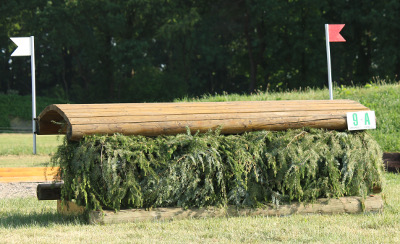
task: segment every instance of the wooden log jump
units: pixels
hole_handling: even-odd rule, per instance
[[[306,127],[342,130],[347,129],[346,112],[363,111],[370,110],[357,102],[349,100],[304,100],[298,101],[292,100],[290,101],[256,101],[222,102],[172,103],[142,103],[120,104],[57,104],[46,107],[38,117],[38,135],[65,134],[69,140],[78,140],[85,135],[100,134],[109,134],[120,133],[126,135],[136,135],[155,136],[163,134],[170,135],[186,132],[187,128],[194,132],[198,131],[205,132],[211,129],[216,129],[221,126],[221,134],[234,134],[259,130],[281,130]]]
[[[346,112],[366,111],[370,109],[357,102],[349,100],[307,100],[305,101],[274,101],[230,102],[176,103],[107,104],[60,104],[47,106],[38,117],[38,134],[42,135],[55,134],[66,134],[69,140],[80,140],[84,135],[120,133],[126,135],[142,135],[146,136],[169,135],[185,133],[188,127],[192,132],[214,130],[220,127],[223,134],[235,134],[248,131],[267,130],[282,130],[306,127],[345,130],[347,127]],[[113,211],[89,211],[89,223],[106,223],[138,221],[160,219],[174,219],[198,217],[239,216],[259,215],[264,216],[277,216],[293,214],[300,214],[319,213],[324,214],[370,212],[382,211],[383,203],[381,196],[370,196],[364,199],[357,197],[343,197],[336,199],[317,199],[315,203],[296,203],[253,209],[246,208],[240,209],[235,207],[219,208],[214,207],[198,209],[166,208],[156,208],[149,211],[145,209],[136,209],[122,210],[117,213]],[[38,200],[58,200],[58,212],[65,214],[80,214],[84,212],[84,207],[78,206],[73,202],[60,203],[62,184],[40,184],[37,189]]]

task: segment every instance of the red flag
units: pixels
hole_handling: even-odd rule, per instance
[[[346,40],[340,35],[340,31],[342,30],[345,25],[346,24],[330,24],[328,25],[329,33],[329,42],[346,42]]]

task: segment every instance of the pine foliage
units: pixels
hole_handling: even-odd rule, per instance
[[[280,132],[263,131],[246,133],[239,135],[220,135],[218,130],[202,134],[181,134],[174,136],[162,136],[154,137],[113,135],[109,136],[89,136],[78,142],[64,141],[52,159],[54,165],[61,166],[60,174],[64,181],[62,192],[63,198],[68,199],[75,198],[79,204],[91,210],[106,208],[114,209],[143,207],[147,208],[172,206],[185,207],[223,206],[230,205],[255,207],[261,204],[297,201],[312,201],[320,197],[363,196],[370,193],[375,188],[381,188],[383,167],[382,154],[377,143],[365,132],[342,132],[317,129],[298,129]]]

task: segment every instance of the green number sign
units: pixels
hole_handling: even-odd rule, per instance
[[[359,112],[351,112],[347,113],[347,120],[348,130],[356,130],[375,129],[376,127],[375,115],[374,111],[363,111]]]

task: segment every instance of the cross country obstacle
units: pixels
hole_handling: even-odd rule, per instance
[[[300,101],[257,101],[235,102],[202,102],[168,103],[94,104],[56,104],[46,107],[39,115],[37,121],[37,135],[65,134],[68,141],[80,141],[84,136],[97,135],[111,135],[115,134],[152,136],[165,135],[174,135],[187,132],[188,127],[193,133],[219,129],[221,134],[238,134],[246,132],[266,130],[275,131],[308,127],[343,131],[347,129],[346,112],[368,111],[368,108],[357,102],[349,100],[302,100]],[[300,214],[319,213],[337,213],[378,212],[383,209],[383,201],[379,194],[375,194],[365,197],[351,197],[327,198],[319,199],[313,203],[303,203],[283,204],[279,206],[267,206],[263,208],[249,209],[240,209],[233,207],[221,209],[210,207],[200,209],[192,208],[155,208],[151,210],[141,209],[125,209],[118,212],[105,210],[89,212],[89,223],[104,223],[125,222],[158,219],[174,219],[196,217],[260,215],[265,216],[278,216],[296,213]],[[63,184],[40,184],[38,188],[38,200],[59,200],[58,207],[60,212],[68,214],[84,212],[84,208],[69,201],[62,204],[60,200],[60,194]]]

